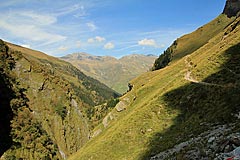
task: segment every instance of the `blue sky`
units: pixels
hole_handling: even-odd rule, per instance
[[[44,0],[1,0],[0,5],[0,38],[7,41],[20,45],[45,52],[50,55],[57,56],[61,56],[72,53],[80,52],[84,52],[96,55],[109,55],[119,57],[129,54],[152,54],[159,55],[178,37],[182,35],[193,31],[202,25],[210,21],[222,12],[225,4],[225,0],[136,0]]]

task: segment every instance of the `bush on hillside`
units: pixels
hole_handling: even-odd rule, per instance
[[[119,101],[118,97],[117,99],[110,99],[107,103],[107,108],[114,108],[117,104]]]
[[[171,60],[172,58],[172,53],[170,49],[165,50],[167,51],[163,51],[165,52],[158,57],[160,58],[157,58],[152,69],[153,71],[156,70],[166,67]]]

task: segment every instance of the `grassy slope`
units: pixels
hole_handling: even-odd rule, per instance
[[[69,80],[73,85],[78,86],[80,81],[83,85],[84,85],[82,89],[85,89],[86,92],[92,91],[96,91],[96,93],[95,93],[91,93],[96,95],[90,98],[93,100],[91,101],[96,101],[94,105],[100,103],[105,100],[117,96],[117,93],[100,82],[92,78],[85,75],[80,71],[76,68],[71,65],[71,64],[57,58],[50,56],[47,55],[41,52],[33,50],[16,45],[9,43],[6,44],[13,50],[19,51],[25,55],[26,55],[26,59],[32,60],[37,63],[44,66],[49,66],[48,70],[49,69],[56,72],[56,74],[61,75],[65,80]],[[94,97],[97,99],[95,100],[94,99]]]
[[[164,56],[165,55],[160,55],[158,59],[155,62],[154,67],[153,65],[153,70],[160,69],[157,67],[164,65],[164,66],[168,64],[160,64],[165,62],[162,62],[164,58],[166,62],[167,57],[171,57],[170,61],[174,61],[179,59],[195,51],[207,43],[210,39],[216,35],[229,25],[234,19],[235,18],[229,18],[222,14],[216,18],[207,24],[199,28],[195,31],[189,34],[187,34],[177,39],[167,50],[169,53]]]
[[[184,79],[185,74],[189,68],[186,64],[185,58],[181,58],[173,62],[166,68],[156,71],[144,74],[135,79],[131,82],[134,86],[133,90],[122,97],[122,99],[128,97],[131,101],[126,110],[118,113],[114,109],[111,113],[116,114],[115,118],[103,132],[98,136],[89,141],[83,148],[70,158],[70,160],[99,159],[135,159],[148,159],[148,157],[173,146],[178,143],[197,135],[208,128],[199,124],[203,122],[214,124],[230,122],[235,119],[229,114],[237,111],[239,104],[237,96],[240,94],[239,87],[239,77],[231,75],[232,78],[224,76],[232,74],[225,68],[229,68],[239,73],[236,69],[239,65],[239,58],[240,27],[238,26],[232,31],[233,27],[230,26],[215,36],[205,45],[190,55],[190,59],[194,67],[191,72],[198,80],[217,83],[227,87],[223,87],[203,86],[199,84],[192,83]],[[229,32],[227,36],[223,34]],[[230,21],[224,17],[225,20]]]
[[[209,23],[199,28],[195,31],[180,38],[176,40],[177,46],[173,52],[173,60],[175,60],[183,57],[186,55],[191,53],[195,51],[205,44],[213,37],[223,30],[226,27],[234,20],[229,18],[228,17],[222,14]]]
[[[151,67],[152,64],[156,58],[156,57],[153,56],[135,55],[126,56],[119,59],[118,59],[111,57],[101,57],[93,56],[86,54],[82,54],[80,53],[79,55],[82,55],[80,59],[79,59],[78,54],[67,55],[69,56],[62,57],[62,59],[67,61],[71,63],[85,73],[85,74],[90,76],[102,82],[111,88],[115,90],[120,93],[124,93],[127,91],[128,87],[128,82],[132,79],[143,73],[148,71]],[[88,58],[88,56],[90,57],[92,58]]]
[[[44,131],[42,134],[47,134],[57,147],[58,158],[62,158],[75,152],[80,148],[88,141],[89,131],[87,115],[88,109],[113,97],[118,96],[115,92],[103,84],[85,75],[69,63],[47,55],[41,52],[36,51],[18,46],[13,44],[7,43],[10,49],[11,54],[16,64],[11,73],[15,76],[16,81],[23,90],[28,100],[28,105],[32,113],[30,113],[33,118],[33,120],[40,124]],[[26,145],[16,149],[11,149],[8,153],[17,157],[17,159],[21,158],[28,159],[35,159],[40,158],[31,147],[26,149]],[[23,144],[28,144],[29,140],[24,139],[20,141]],[[15,117],[21,121],[21,115],[16,115]],[[27,132],[29,130],[25,128]]]

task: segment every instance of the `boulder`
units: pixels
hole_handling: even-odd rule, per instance
[[[117,107],[115,107],[118,112],[120,112],[126,109],[126,103],[124,101],[120,101],[116,106]]]

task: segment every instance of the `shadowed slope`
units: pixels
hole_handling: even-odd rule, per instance
[[[11,83],[10,85],[9,78],[10,78],[7,74],[8,70],[4,68],[8,68],[6,51],[7,53],[8,49],[1,40],[0,42],[0,49],[2,54],[0,54],[0,60],[1,58],[0,65],[0,157],[1,157],[3,153],[11,147],[12,143],[12,139],[10,135],[11,129],[11,121],[13,118],[13,113],[11,109],[10,102],[13,98],[14,96],[14,92],[11,88]]]
[[[164,151],[169,148],[172,148],[175,144],[179,144],[192,138],[196,137],[205,131],[207,131],[213,128],[213,126],[233,123],[236,122],[236,117],[232,114],[240,112],[240,104],[239,100],[240,92],[240,85],[239,72],[240,62],[239,64],[240,56],[240,43],[226,50],[223,55],[224,63],[220,66],[219,71],[205,78],[202,82],[210,84],[213,83],[220,86],[214,86],[197,83],[192,83],[182,86],[164,94],[163,98],[170,110],[180,110],[181,114],[176,117],[172,126],[163,132],[160,132],[154,135],[150,142],[148,151],[142,159],[148,159],[152,156],[157,154],[160,151]],[[180,159],[187,159],[187,151],[192,149],[194,147],[187,144],[187,149],[181,148],[181,152],[172,153],[168,153],[167,156],[162,156],[154,159],[168,159],[171,157],[177,157]],[[211,152],[210,152],[202,157],[197,157],[200,159],[204,157],[209,158],[220,152],[220,150],[216,150]],[[204,144],[195,146],[200,150],[204,150],[208,147]],[[234,74],[227,69],[230,69],[237,74]],[[236,124],[235,129],[240,130]],[[218,144],[219,149],[222,144]],[[195,143],[190,145],[196,145]]]

